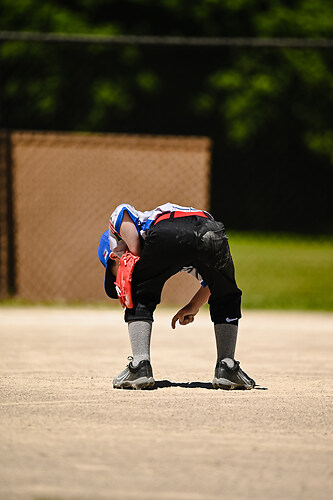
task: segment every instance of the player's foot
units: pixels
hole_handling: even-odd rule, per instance
[[[144,389],[148,389],[153,387],[155,383],[153,376],[151,364],[148,360],[142,360],[135,368],[132,364],[131,360],[129,364],[119,375],[114,378],[113,383],[113,387],[118,389],[129,388],[139,390]]]
[[[217,362],[215,370],[215,374],[214,378],[212,382],[214,388],[219,388],[227,390],[236,389],[252,389],[255,385],[255,381],[251,378],[241,369],[239,365],[239,361],[234,361],[233,367],[228,366],[226,362],[222,360]]]

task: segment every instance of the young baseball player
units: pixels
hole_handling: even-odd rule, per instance
[[[171,322],[172,328],[176,327],[177,320],[181,326],[191,323],[201,307],[208,301],[216,338],[217,360],[213,382],[214,388],[229,389],[252,389],[256,383],[240,367],[239,362],[234,360],[238,327],[238,322],[241,317],[241,291],[236,285],[234,267],[224,226],[221,222],[215,221],[211,214],[204,211],[171,203],[167,203],[150,211],[140,212],[130,205],[121,203],[111,214],[109,228],[101,237],[98,252],[99,257],[105,268],[104,284],[107,295],[112,298],[119,296],[118,271],[121,261],[129,252],[138,259],[133,270],[131,286],[132,300],[130,307],[126,307],[124,318],[127,323],[132,350],[132,356],[129,364],[113,381],[114,388],[127,388],[140,389],[153,387],[155,383],[150,360],[150,344],[154,310],[160,301],[163,286],[170,277],[180,271],[185,271],[197,278],[200,283],[198,291],[190,301],[176,313]]]

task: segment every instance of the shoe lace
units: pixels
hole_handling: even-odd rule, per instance
[[[128,356],[127,358],[129,362],[129,365],[133,360],[133,356]],[[128,364],[127,366],[129,366]]]
[[[254,380],[240,367],[240,363],[239,361],[235,361],[236,364],[237,362],[237,367],[238,365],[239,369],[245,377],[254,382]]]

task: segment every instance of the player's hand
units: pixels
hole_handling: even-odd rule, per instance
[[[178,320],[180,325],[186,325],[192,323],[194,320],[194,316],[198,313],[198,309],[194,308],[189,305],[187,305],[178,311],[172,319],[171,323],[172,329],[175,329]]]

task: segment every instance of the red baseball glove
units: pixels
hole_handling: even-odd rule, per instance
[[[132,308],[133,306],[132,296],[131,289],[132,276],[135,265],[140,258],[139,256],[136,256],[127,250],[120,259],[119,266],[116,278],[115,285],[118,297],[119,300],[123,308]]]

